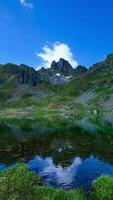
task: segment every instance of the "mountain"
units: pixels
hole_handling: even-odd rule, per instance
[[[23,64],[19,66],[14,64],[9,63],[4,65],[0,65],[0,101],[7,99],[13,98],[14,99],[20,98],[26,96],[45,96],[52,93],[51,89],[52,85],[59,85],[64,84],[70,82],[72,78],[80,76],[88,70],[84,67],[83,66],[79,66],[75,69],[74,69],[69,62],[61,58],[58,62],[53,61],[49,69],[41,68],[41,69],[37,71],[33,68]]]
[[[78,65],[74,70],[75,77],[76,76],[80,76],[84,74],[84,73],[88,71],[89,70],[85,67],[81,65]]]
[[[21,102],[24,101],[24,106],[28,108],[28,105],[34,106],[39,105],[39,107],[45,109],[49,108],[63,111],[63,117],[69,118],[73,118],[77,120],[85,119],[88,123],[90,121],[94,123],[101,121],[100,126],[104,120],[108,123],[113,124],[113,54],[109,54],[106,59],[100,62],[95,64],[88,69],[85,67],[80,65],[76,68],[73,68],[69,62],[61,58],[58,62],[53,61],[49,69],[43,68],[36,71],[35,69],[25,65],[20,65],[20,66],[13,64],[0,65],[0,105],[6,105],[10,103],[12,106],[18,102],[21,108]]]
[[[58,61],[60,62],[57,62],[53,61],[51,65],[51,70],[56,73],[58,73],[65,76],[69,76],[72,75],[74,70],[70,63],[62,58]]]
[[[39,74],[32,68],[22,64],[21,66],[20,64],[20,66],[9,63],[8,64],[2,65],[0,65],[0,84],[3,84],[7,82],[7,81],[9,82],[11,80],[15,81],[16,84],[28,84],[32,86],[34,86],[41,82],[41,79]]]
[[[41,84],[41,78],[39,73],[34,69],[28,66],[24,65],[23,64],[19,66],[14,64],[8,63],[9,64],[1,65],[0,66],[0,100],[8,99],[16,96],[20,96],[24,94],[29,94],[33,93],[36,94],[32,88],[36,87],[36,86]]]
[[[57,62],[53,61],[49,69],[47,69],[43,68],[38,71],[39,72],[41,76],[43,81],[44,81],[44,80],[53,84],[62,84],[66,82],[69,82],[72,77],[76,77],[80,76],[87,71],[87,68],[83,66],[79,65],[79,66],[76,67],[78,68],[73,68],[69,62],[62,58],[59,58],[61,59]]]
[[[105,90],[105,87],[107,91],[107,87],[109,90],[111,86],[112,88],[113,79],[113,75],[112,77],[113,71],[113,54],[111,54],[107,56],[107,57],[104,61],[97,63],[92,66],[84,73],[78,78],[74,80],[69,84],[71,93],[73,92],[73,95],[74,94],[75,89],[77,94],[77,90],[79,94],[83,92],[88,90],[92,90],[96,92],[98,91],[99,93]]]
[[[112,82],[113,62],[113,54],[109,54],[105,60],[99,63],[95,64],[91,67],[88,69],[85,67],[80,65],[75,68],[72,67],[70,63],[62,58],[57,62],[53,61],[50,67],[51,68],[45,69],[47,68],[42,68],[37,71],[33,68],[23,64],[19,66],[14,64],[9,63],[4,65],[0,65],[0,87],[4,86],[9,83],[11,84],[11,82],[16,86],[14,87],[21,85],[27,85],[31,87],[39,86],[41,84],[59,84],[63,83],[64,84],[68,82],[72,87],[74,83],[83,82],[85,87],[88,83],[91,86],[96,84],[100,85],[101,81],[103,85],[106,81],[108,85],[110,81]],[[82,84],[80,84],[81,88]]]
[[[79,76],[86,72],[87,70],[87,68],[83,66],[79,65],[79,66],[76,67],[78,68],[73,68],[70,63],[62,58],[58,61],[60,62],[57,62],[53,61],[51,65],[51,70],[53,70],[55,72],[65,76],[70,76],[72,75]]]
[[[50,67],[51,68],[45,69],[47,68],[42,68],[37,71],[33,68],[25,65],[23,64],[19,66],[14,64],[9,63],[4,65],[0,65],[0,89],[1,99],[9,98],[16,95],[17,96],[21,96],[25,94],[29,94],[30,92],[30,95],[39,96],[42,94],[45,96],[44,93],[50,94],[52,92],[51,88],[55,89],[57,87],[56,86],[60,88],[60,92],[62,89],[64,93],[68,95],[79,95],[86,91],[91,89],[96,90],[100,88],[102,92],[102,86],[109,87],[111,83],[112,85],[113,80],[112,76],[113,70],[113,54],[109,54],[105,60],[99,63],[95,64],[91,67],[88,69],[85,67],[80,65],[75,68],[72,67],[70,63],[62,58],[57,62],[53,61]]]

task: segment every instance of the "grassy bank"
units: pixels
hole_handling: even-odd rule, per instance
[[[16,166],[9,169],[10,170],[5,170],[0,172],[0,199],[3,200],[54,200],[84,200],[88,199],[93,200],[112,200],[113,194],[113,177],[103,176],[94,181],[92,185],[92,190],[91,194],[87,196],[84,192],[78,189],[77,190],[69,191],[65,191],[61,189],[54,189],[50,187],[46,187],[42,186],[43,184],[43,180],[35,175],[34,172],[29,171],[29,170],[25,164],[17,164]]]
[[[43,181],[39,178],[32,172],[27,169],[26,165],[22,164],[19,164],[9,170],[1,171],[0,174],[0,199],[3,200],[47,200],[61,200],[59,199],[66,200],[85,200],[85,198],[84,194],[80,191],[78,190],[66,192],[65,191],[60,189],[56,189],[56,190],[49,187],[44,187],[39,185],[41,185]]]

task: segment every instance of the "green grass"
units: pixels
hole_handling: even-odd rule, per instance
[[[33,115],[34,113],[35,117],[44,117],[55,116],[59,116],[61,112],[61,111],[57,109],[45,108],[40,108],[42,109],[38,108],[36,110],[35,108]]]
[[[24,163],[22,163],[14,166],[7,170],[0,171],[0,200],[84,200],[88,199],[93,200],[112,200],[113,198],[113,177],[106,176],[102,176],[93,182],[92,187],[92,192],[88,196],[86,199],[85,193],[82,191],[78,189],[70,191],[66,191],[62,189],[55,189],[51,187],[47,187],[43,186],[43,182],[42,178],[36,176],[34,172],[30,171]]]
[[[63,190],[59,189],[55,189],[48,187],[43,187],[39,186],[42,182],[41,178],[37,177],[33,172],[29,171],[25,164],[19,164],[14,167],[8,170],[1,171],[0,174],[0,199],[3,200],[85,200],[84,194],[80,191],[78,190],[67,192]]]
[[[112,200],[113,198],[113,177],[106,176],[102,176],[93,182],[93,188],[92,199],[95,200]]]
[[[12,95],[15,89],[15,87],[14,80],[15,82],[14,76],[11,76],[8,81],[1,85],[0,86],[0,102],[2,102],[2,103],[12,97]]]

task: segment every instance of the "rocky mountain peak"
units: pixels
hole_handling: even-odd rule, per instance
[[[57,61],[59,62],[53,61],[51,65],[51,70],[56,71],[56,73],[59,73],[63,75],[67,76],[73,73],[73,68],[70,63],[66,60],[62,58],[59,59],[61,60]]]

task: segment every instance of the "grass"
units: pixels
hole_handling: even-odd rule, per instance
[[[46,121],[44,120],[50,121],[54,123],[54,120],[59,119],[59,121],[62,119],[67,119],[73,123],[73,121],[75,121],[85,119],[85,120],[94,123],[92,122],[99,124],[104,124],[103,122],[107,113],[111,113],[112,109],[106,112],[106,108],[104,106],[103,102],[98,95],[93,99],[83,104],[78,102],[77,104],[76,99],[77,98],[70,96],[61,95],[55,94],[57,95],[53,95],[46,97],[42,97],[38,98],[32,97],[20,99],[15,101],[11,101],[3,103],[0,107],[1,107],[0,115],[0,119],[11,119],[16,118],[23,119],[27,119],[31,118],[32,119],[36,119],[39,121]],[[96,110],[96,115],[95,113]]]
[[[38,108],[34,110],[33,115],[36,117],[45,117],[43,118],[55,116],[60,116],[61,112],[62,111],[58,109],[46,108],[40,108],[42,109]]]
[[[106,176],[102,176],[93,182],[93,188],[92,199],[95,200],[112,200],[113,198],[113,177]]]
[[[111,86],[106,89],[105,87],[98,91],[96,94],[95,98],[83,104],[79,102],[79,103],[76,102],[76,98],[77,98],[75,93],[74,90],[78,93],[78,95],[82,94],[85,90],[84,86],[85,88],[86,86],[86,91],[91,91],[90,88],[87,89],[86,85],[90,83],[89,82],[93,81],[94,77],[84,77],[79,80],[79,79],[75,81],[75,80],[70,83],[66,84],[64,88],[63,84],[60,88],[60,91],[55,90],[57,91],[55,93],[45,97],[38,97],[40,98],[28,96],[30,97],[24,97],[17,100],[3,101],[4,102],[0,104],[1,109],[0,114],[0,119],[12,119],[13,121],[13,118],[27,119],[31,118],[32,119],[42,120],[40,121],[50,120],[54,122],[55,118],[61,119],[62,118],[70,120],[70,122],[72,118],[72,124],[74,120],[75,121],[84,119],[87,121],[97,123],[100,127],[100,124],[104,124],[103,122],[107,113],[111,113],[113,109],[107,110],[106,110],[104,102],[102,99],[105,95],[105,100],[109,95],[110,97],[111,90]],[[73,95],[69,94],[68,92],[70,91],[72,90]],[[85,86],[84,85],[84,81],[86,81]],[[95,109],[97,113],[96,115],[95,113]],[[95,79],[97,78],[96,76]],[[54,86],[57,87],[59,86]]]
[[[0,199],[3,200],[51,200],[61,200],[59,199],[66,200],[84,200],[86,199],[83,193],[79,190],[71,191],[67,192],[63,190],[59,189],[55,189],[48,187],[41,187],[42,182],[41,178],[37,177],[33,172],[29,171],[26,165],[24,164],[19,164],[15,166],[8,170],[1,171],[0,174]]]
[[[34,172],[30,171],[24,163],[22,163],[14,166],[7,170],[0,171],[0,199],[3,200],[54,200],[84,200],[88,199],[93,200],[112,200],[113,198],[113,177],[106,176],[102,176],[93,182],[92,187],[92,192],[86,197],[85,193],[79,189],[74,190],[70,191],[66,191],[62,189],[55,189],[51,187],[47,187],[43,186],[43,182],[42,178],[36,176]]]
[[[0,86],[0,103],[2,103],[10,98],[11,98],[12,95],[15,89],[15,85],[14,82],[15,80],[13,76],[11,76],[7,82],[1,85]]]

